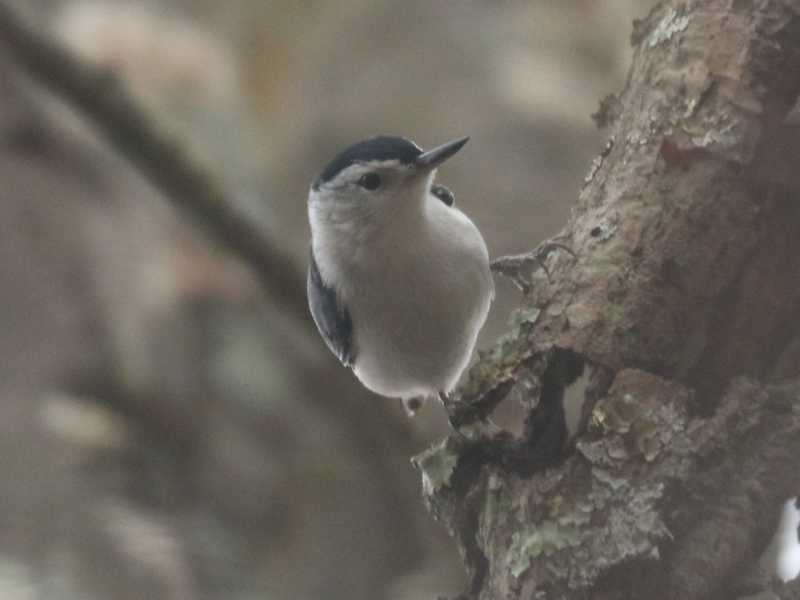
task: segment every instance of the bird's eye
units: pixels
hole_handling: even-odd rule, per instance
[[[381,184],[381,177],[377,173],[371,172],[372,173],[367,173],[361,176],[358,181],[358,185],[368,190],[374,190],[378,188]]]

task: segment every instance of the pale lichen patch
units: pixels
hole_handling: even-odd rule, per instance
[[[689,24],[689,17],[675,8],[671,8],[653,30],[649,37],[648,46],[653,48],[666,41],[670,40],[675,34],[686,30]]]
[[[412,465],[420,471],[422,478],[423,493],[428,498],[443,488],[449,486],[459,460],[459,454],[451,437],[447,437],[439,443],[432,446],[411,459]]]

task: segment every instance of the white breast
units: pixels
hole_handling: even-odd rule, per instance
[[[355,373],[365,386],[382,395],[404,398],[432,395],[452,390],[469,361],[478,333],[486,318],[493,295],[493,285],[486,246],[480,232],[463,213],[432,197],[427,201],[421,218],[393,227],[391,233],[374,242],[347,276],[348,283],[340,289],[353,319],[356,356]]]

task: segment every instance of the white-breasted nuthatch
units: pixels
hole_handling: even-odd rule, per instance
[[[465,214],[453,206],[453,195],[444,186],[432,185],[437,167],[461,149],[470,138],[458,139],[425,152],[414,143],[401,137],[378,136],[352,145],[334,158],[313,183],[307,200],[312,238],[307,288],[311,314],[328,347],[343,364],[351,368],[365,387],[379,394],[406,400],[439,395],[442,399],[451,392],[468,363],[479,331],[486,319],[494,293],[487,248],[479,230]]]

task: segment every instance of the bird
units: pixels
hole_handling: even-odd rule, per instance
[[[462,149],[470,137],[453,140],[426,151],[405,137],[380,135],[355,143],[337,154],[311,183],[307,205],[312,239],[306,290],[311,316],[328,348],[366,388],[382,396],[401,399],[409,411],[431,396],[446,402],[466,368],[495,295],[486,243],[473,221],[454,205],[454,195],[447,187],[434,183],[437,168]]]

